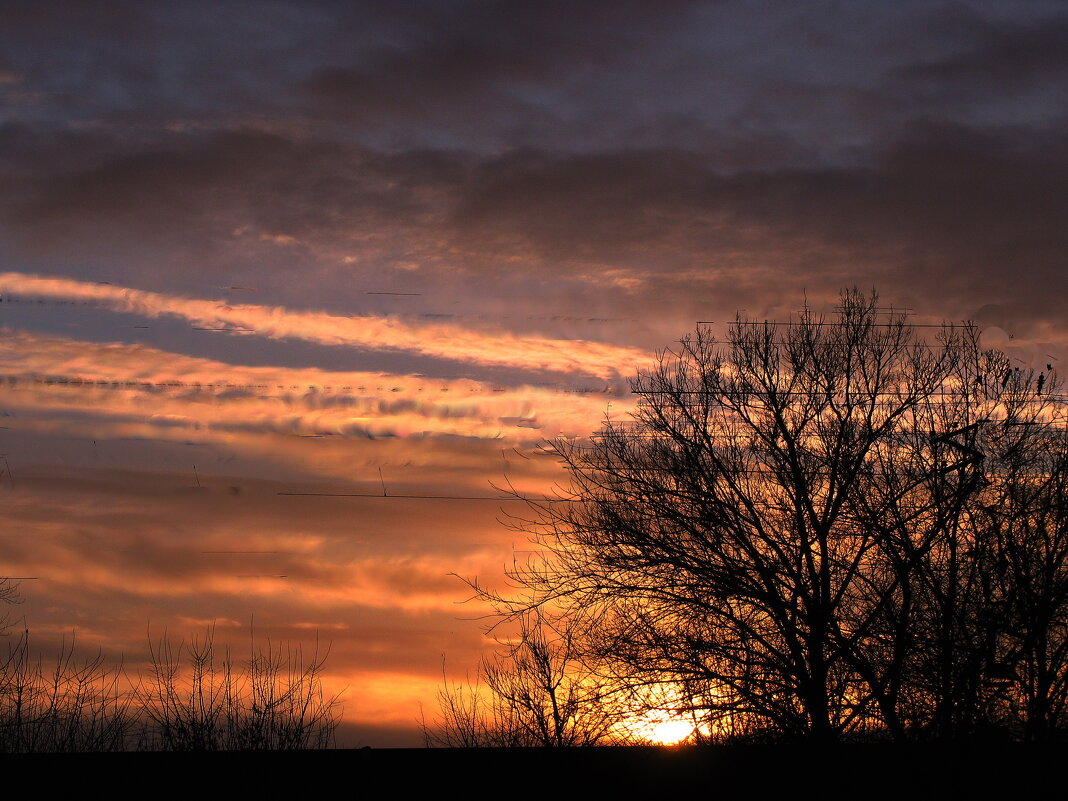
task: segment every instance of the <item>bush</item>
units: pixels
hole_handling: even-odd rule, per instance
[[[214,644],[214,629],[209,629],[203,639],[174,645],[166,637],[150,645],[151,674],[140,683],[136,693],[146,724],[146,747],[158,750],[191,751],[226,750],[293,750],[331,747],[340,721],[340,697],[325,695],[320,678],[326,657],[316,649],[310,660],[305,661],[302,649],[267,643],[259,648],[253,639],[248,660],[237,664],[227,648],[219,659]]]
[[[23,632],[0,661],[0,753],[75,753],[141,750],[193,751],[322,749],[332,746],[341,711],[339,697],[324,694],[321,677],[326,655],[317,649],[307,661],[301,648],[252,641],[249,660],[236,662],[227,649],[219,659],[214,644],[214,632],[211,628],[202,639],[175,645],[166,636],[151,645],[149,674],[130,679],[122,667],[108,668],[102,655],[78,661],[73,639],[64,642],[53,666],[47,669],[42,658],[31,659],[29,632]]]
[[[34,661],[30,658],[29,633],[25,630],[10,649],[0,667],[0,753],[60,753],[117,751],[126,750],[136,743],[139,713],[129,693],[122,692],[123,670],[106,668],[102,654],[79,662],[75,659],[74,640],[62,644],[53,669],[46,671],[40,658]]]

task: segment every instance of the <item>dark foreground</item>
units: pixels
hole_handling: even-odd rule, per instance
[[[818,748],[777,746],[592,748],[555,751],[534,749],[373,749],[274,753],[221,752],[204,754],[154,753],[55,755],[0,755],[7,775],[27,778],[31,788],[98,790],[115,797],[190,794],[196,798],[211,798],[234,792],[300,793],[295,797],[324,799],[405,797],[414,791],[421,798],[524,798],[565,799],[612,792],[626,798],[675,791],[696,791],[706,798],[763,798],[789,793],[816,798],[897,798],[909,801],[932,798],[1017,797],[1046,786],[1044,797],[1064,797],[1068,747],[1009,744],[973,746],[912,746],[858,745]]]

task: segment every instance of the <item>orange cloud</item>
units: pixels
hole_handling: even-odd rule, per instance
[[[614,415],[633,409],[634,399],[521,386],[505,392],[489,384],[468,380],[451,381],[410,376],[297,368],[236,366],[141,346],[86,342],[5,330],[5,348],[0,354],[0,400],[13,418],[9,423],[20,430],[104,439],[136,437],[183,442],[216,443],[260,453],[279,448],[276,436],[299,438],[337,438],[455,436],[498,440],[504,446],[535,442],[561,434],[586,435],[598,427],[610,403]]]
[[[409,352],[427,357],[457,360],[478,365],[587,374],[606,379],[632,374],[636,366],[650,362],[652,356],[644,350],[591,341],[520,337],[507,331],[483,332],[448,323],[415,323],[382,316],[340,316],[314,311],[293,311],[280,306],[234,305],[218,300],[197,299],[110,285],[10,272],[0,274],[0,293],[59,298],[96,303],[112,310],[152,318],[168,316],[183,319],[198,327],[219,328],[235,334],[256,335],[273,339],[291,338],[326,345]]]

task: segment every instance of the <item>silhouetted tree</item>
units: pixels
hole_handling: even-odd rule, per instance
[[[878,307],[878,298],[850,291],[831,320],[806,311],[784,324],[737,319],[722,342],[702,328],[633,382],[641,401],[632,421],[608,421],[590,445],[564,440],[552,444],[573,482],[562,502],[534,504],[531,519],[516,522],[543,546],[542,554],[511,572],[528,593],[519,599],[489,596],[512,614],[549,604],[581,612],[586,646],[630,686],[670,685],[716,730],[832,741],[847,733],[895,737],[956,737],[1016,713],[1032,730],[1063,714],[1065,698],[1065,529],[1063,409],[1052,373],[1040,393],[1032,375],[1011,369],[1004,354],[983,349],[973,325],[944,326],[924,340],[900,313]]]
[[[981,604],[978,611],[981,645],[982,685],[991,723],[1006,726],[1029,740],[1047,740],[1068,723],[1068,480],[1068,444],[1065,439],[1063,411],[1046,397],[1028,402],[1028,416],[1017,415],[1014,426],[994,427],[999,434],[999,474],[983,495],[979,523],[983,538]]]
[[[20,597],[17,584],[8,578],[0,578],[0,607],[15,605],[20,602]],[[0,636],[6,634],[11,624],[10,612],[6,610],[0,613]]]
[[[438,699],[439,713],[435,721],[422,723],[427,746],[464,747],[556,747],[585,746],[622,741],[626,735],[618,726],[624,710],[604,681],[585,666],[573,626],[555,625],[537,608],[518,618],[519,635],[503,644],[503,652],[482,662],[474,685],[451,685],[446,675]]]

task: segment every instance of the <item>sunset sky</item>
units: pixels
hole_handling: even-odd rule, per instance
[[[492,646],[460,574],[500,587],[503,567],[530,545],[502,522],[517,505],[493,501],[504,484],[536,496],[567,480],[538,444],[558,436],[584,436],[633,407],[627,380],[701,320],[784,319],[805,304],[830,311],[840,288],[856,285],[912,312],[915,322],[975,320],[989,343],[1036,367],[1068,358],[1068,6],[1059,0],[650,2],[444,2],[62,2],[6,0],[0,14],[0,574],[25,577],[18,612],[46,654],[74,632],[79,648],[136,667],[146,658],[148,636],[192,637],[214,622],[217,638],[242,647],[252,622],[259,637],[330,645],[330,686],[345,688],[346,745],[419,745],[420,704],[432,714],[444,656],[450,675],[462,678]]]

